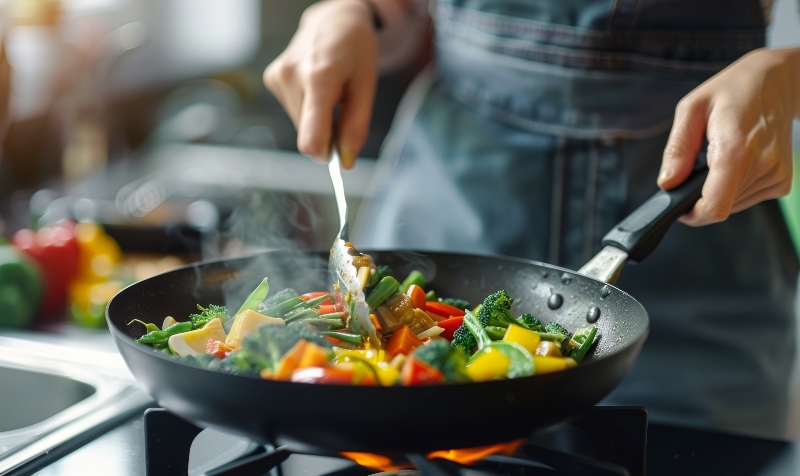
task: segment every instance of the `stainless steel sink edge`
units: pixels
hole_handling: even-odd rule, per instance
[[[0,476],[73,439],[92,431],[97,431],[112,422],[152,404],[152,399],[137,387],[132,377],[118,354],[50,344],[45,344],[0,336],[0,366],[36,373],[53,375],[84,383],[95,389],[93,394],[44,420],[28,426],[0,433]]]

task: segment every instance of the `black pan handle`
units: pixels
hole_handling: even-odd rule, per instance
[[[602,242],[604,246],[612,246],[627,252],[630,261],[638,262],[646,258],[659,244],[672,224],[681,216],[690,211],[701,195],[702,188],[708,174],[706,155],[707,144],[704,144],[702,150],[698,155],[694,170],[688,178],[679,186],[669,191],[660,190],[605,235]]]

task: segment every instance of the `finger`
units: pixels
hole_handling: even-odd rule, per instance
[[[779,183],[769,188],[761,189],[745,198],[737,201],[732,208],[732,213],[737,213],[765,201],[775,199],[787,195],[789,191],[785,183]]]
[[[350,169],[354,166],[357,155],[363,146],[368,136],[370,120],[376,85],[376,72],[365,71],[352,79],[348,85],[341,104],[338,127],[338,143],[340,150],[342,165],[345,169]]]
[[[709,110],[708,101],[704,98],[696,98],[688,96],[681,101],[676,109],[674,122],[664,151],[657,183],[660,188],[667,190],[674,188],[686,180],[692,171],[705,134]]]
[[[729,166],[724,168],[718,167],[710,170],[703,187],[702,195],[691,211],[680,220],[684,223],[691,226],[702,226],[723,221],[731,214],[741,178],[743,173],[734,167]]]
[[[314,87],[307,89],[304,95],[300,109],[300,115],[298,119],[298,130],[297,147],[300,152],[311,157],[320,162],[326,162],[329,158],[329,153],[332,134],[334,107],[340,96],[341,88],[326,86],[324,87]]]
[[[278,101],[284,109],[296,128],[298,127],[298,121],[303,95],[302,88],[293,86],[299,84],[294,78],[293,69],[280,63],[279,58],[269,65],[264,71],[262,79],[265,86],[273,95]]]

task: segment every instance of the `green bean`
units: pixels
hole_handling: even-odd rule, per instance
[[[344,332],[330,331],[321,332],[322,335],[335,338],[347,343],[356,344],[362,344],[363,340],[361,335]]]
[[[301,308],[289,314],[287,314],[284,320],[287,324],[293,322],[304,319],[311,318],[315,318],[319,316],[316,310],[310,309],[303,309]]]
[[[297,306],[306,303],[298,297],[294,297],[269,308],[263,311],[262,314],[272,317],[283,317],[286,313],[292,309]]]
[[[423,288],[426,286],[426,280],[424,276],[421,271],[417,270],[412,270],[409,274],[399,287],[399,292],[405,293],[410,286],[414,284]]]
[[[137,342],[143,344],[151,344],[166,343],[171,336],[182,333],[187,332],[192,330],[192,323],[188,321],[176,323],[164,330],[153,331],[146,334],[138,339]]]
[[[139,323],[145,326],[146,330],[147,334],[148,333],[161,330],[156,324],[152,323],[147,323],[142,321],[138,319],[134,319],[127,324],[130,325],[135,322]]]
[[[319,305],[323,302],[332,298],[331,297],[330,295],[323,295],[325,296],[321,296],[307,300],[304,305],[300,305],[305,308],[310,308],[315,307]]]
[[[345,325],[342,321],[338,321],[330,319],[313,318],[310,318],[302,320],[303,323],[311,325],[315,327],[320,328],[332,330],[344,329]]]
[[[344,314],[345,313],[339,312],[332,312],[334,313],[323,314],[319,315],[319,318],[323,319],[338,320],[343,320]]]
[[[386,300],[397,292],[399,285],[398,281],[394,278],[390,276],[385,277],[377,284],[366,298],[366,302],[370,310],[374,310]]]

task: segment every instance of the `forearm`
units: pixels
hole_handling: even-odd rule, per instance
[[[414,60],[425,45],[426,31],[429,27],[428,0],[364,0],[372,2],[378,15],[383,23],[378,33],[378,67],[381,72],[388,72],[406,66]]]

